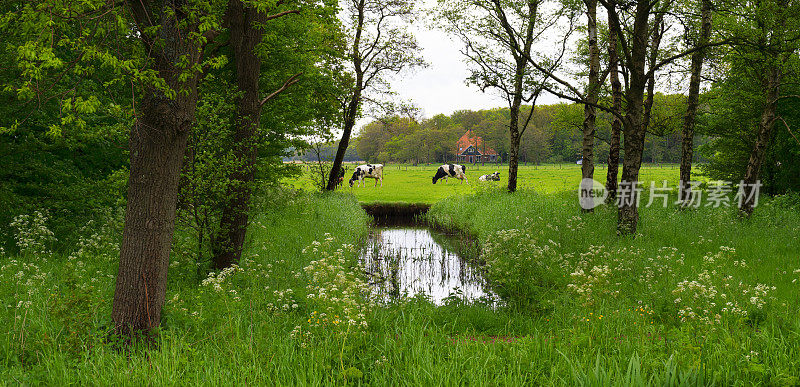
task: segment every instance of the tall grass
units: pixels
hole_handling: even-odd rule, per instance
[[[368,232],[368,219],[352,196],[273,191],[261,197],[241,265],[226,271],[203,274],[200,279],[185,237],[178,235],[173,253],[164,319],[155,344],[120,352],[107,342],[119,223],[86,231],[81,247],[69,255],[47,254],[0,257],[0,325],[10,328],[0,336],[0,380],[12,384],[149,385],[153,384],[258,385],[668,385],[793,385],[798,383],[800,336],[798,263],[798,208],[787,200],[777,200],[759,208],[753,220],[741,221],[731,211],[648,209],[642,212],[641,234],[636,238],[619,238],[613,233],[614,211],[602,208],[591,214],[580,214],[572,195],[548,196],[523,191],[513,195],[487,190],[474,195],[452,198],[434,205],[429,214],[430,221],[475,235],[483,249],[482,258],[510,273],[486,270],[497,286],[506,286],[508,306],[499,308],[455,301],[438,308],[420,297],[382,306],[354,296],[364,286],[356,259],[358,246]],[[777,287],[769,291],[762,309],[747,303],[748,315],[711,324],[679,318],[673,291],[683,279],[694,279],[709,266],[709,255],[719,270],[748,286],[761,283]],[[579,266],[589,268],[608,264],[611,274],[598,275],[598,282],[571,275]],[[569,284],[591,288],[591,299]],[[530,256],[555,264],[544,270]],[[540,273],[550,278],[526,278],[518,273]],[[512,273],[512,258],[527,262]],[[740,304],[750,300],[729,292]],[[700,283],[722,287],[719,282]]]
[[[763,203],[751,220],[739,219],[734,208],[703,208],[688,210],[657,206],[641,209],[640,231],[635,238],[615,236],[616,211],[604,206],[591,213],[581,214],[573,194],[541,195],[527,191],[511,195],[500,192],[488,192],[442,201],[428,211],[428,220],[441,226],[462,230],[477,237],[481,245],[489,279],[515,310],[538,321],[535,331],[551,337],[564,360],[570,364],[573,382],[596,381],[625,378],[632,360],[644,381],[654,381],[667,374],[685,373],[687,380],[732,384],[749,382],[785,385],[800,383],[800,255],[800,208],[795,197],[783,197]]]
[[[247,245],[240,267],[225,273],[210,273],[200,284],[196,279],[197,269],[189,247],[184,252],[182,245],[192,245],[178,234],[171,258],[167,302],[156,346],[135,348],[129,353],[117,351],[106,339],[109,328],[119,234],[119,223],[86,230],[79,247],[69,256],[38,252],[16,256],[0,256],[0,298],[4,307],[0,314],[0,324],[9,329],[0,336],[0,380],[14,383],[75,384],[229,384],[259,381],[285,384],[306,381],[317,383],[325,377],[321,352],[300,351],[288,335],[303,317],[305,305],[302,292],[306,285],[301,270],[313,257],[301,251],[313,241],[325,239],[327,232],[339,243],[357,244],[367,234],[368,218],[352,198],[341,195],[311,194],[277,190],[265,193],[259,200],[258,209],[248,233]]]

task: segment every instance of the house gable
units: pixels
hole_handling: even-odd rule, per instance
[[[467,130],[456,143],[456,150],[455,154],[459,156],[497,156],[498,154],[495,150],[485,145],[482,137],[477,136],[473,136],[471,130]]]

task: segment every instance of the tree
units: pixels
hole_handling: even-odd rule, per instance
[[[235,68],[235,84],[239,92],[236,96],[236,123],[233,133],[235,163],[230,177],[231,183],[221,211],[220,225],[213,242],[213,267],[218,268],[228,267],[240,259],[248,224],[250,200],[255,179],[257,155],[259,151],[259,133],[262,123],[262,110],[303,78],[319,77],[318,63],[334,69],[338,37],[326,31],[334,30],[332,6],[299,1],[281,2],[273,6],[272,2],[245,0],[229,0],[225,20],[229,31],[228,40],[224,44],[229,45]],[[263,66],[263,57],[271,56],[282,56],[283,63],[265,73]],[[273,44],[278,42],[294,48],[287,53],[264,45],[264,35],[268,35]],[[280,34],[267,30],[272,23],[280,26]],[[321,41],[320,34],[329,39],[324,44],[310,45]],[[329,75],[325,80],[335,84]],[[272,128],[272,132],[281,132],[276,128]],[[292,18],[287,23],[283,18]],[[276,85],[274,78],[281,81]]]
[[[584,104],[589,104],[618,116],[622,123],[625,157],[623,162],[622,185],[618,193],[619,202],[617,232],[622,235],[635,234],[638,223],[639,175],[652,102],[656,72],[675,61],[703,48],[713,45],[720,45],[726,42],[714,42],[704,46],[697,46],[663,58],[659,57],[660,42],[666,31],[666,16],[671,14],[675,5],[673,1],[659,2],[639,1],[641,2],[619,4],[614,0],[597,0],[606,8],[609,22],[609,41],[616,41],[624,77],[624,98],[625,104],[622,114],[607,106],[594,103],[565,77],[557,75],[543,64],[528,56],[528,60],[534,68],[550,76],[557,86],[546,86],[546,90],[560,97]],[[645,97],[646,90],[648,97],[646,102]],[[624,192],[624,198],[619,195]]]
[[[589,55],[589,63],[588,84],[585,94],[588,103],[584,104],[583,136],[582,149],[582,161],[581,168],[582,174],[580,200],[582,200],[581,207],[584,211],[592,212],[592,186],[594,174],[594,146],[596,127],[596,107],[599,97],[601,83],[599,71],[600,67],[600,59],[598,39],[597,0],[584,0],[587,18],[587,39]]]
[[[716,138],[701,149],[710,160],[704,171],[715,178],[741,182],[743,200],[739,209],[743,216],[748,216],[753,212],[757,198],[758,184],[763,184],[768,192],[782,193],[793,188],[792,181],[796,181],[796,163],[793,157],[798,151],[797,120],[796,107],[799,101],[797,84],[800,77],[800,59],[797,53],[800,34],[798,23],[800,8],[795,2],[775,1],[747,3],[742,13],[741,6],[733,8],[734,3],[721,3],[718,18],[721,32],[727,35],[734,43],[720,58],[725,77],[711,85],[707,131]],[[768,173],[762,176],[763,169]]]
[[[14,49],[20,53],[16,61],[21,73],[10,89],[25,100],[52,101],[60,89],[46,85],[61,85],[66,78],[77,85],[60,96],[61,110],[67,113],[60,125],[52,123],[50,130],[55,133],[71,126],[85,126],[85,117],[100,109],[130,111],[135,120],[130,128],[130,175],[128,181],[126,214],[112,314],[116,333],[126,336],[149,331],[159,324],[165,293],[169,256],[175,223],[179,178],[190,132],[195,125],[196,109],[199,98],[198,88],[204,76],[225,65],[224,57],[217,55],[225,43],[217,39],[226,36],[223,18],[229,4],[221,0],[143,0],[118,2],[105,0],[68,0],[60,2],[30,2],[14,7],[3,20],[18,23],[21,38]],[[119,106],[124,100],[113,94],[107,106],[80,87],[87,80],[101,82],[106,92],[111,93],[129,84],[130,106]],[[270,2],[247,2],[255,8],[268,9],[275,5]],[[231,20],[230,15],[225,24],[248,25],[246,20]],[[26,122],[15,122],[8,130],[15,130]]]
[[[202,53],[214,30],[207,26],[218,24],[220,8],[212,8],[213,13],[207,13],[203,4],[163,1],[126,1],[152,70],[158,73],[160,84],[145,84],[136,121],[131,130],[130,141],[131,158],[127,197],[127,205],[112,314],[117,333],[127,335],[142,331],[148,331],[158,325],[165,297],[169,256],[175,222],[179,177],[189,133],[194,121]]]
[[[749,18],[743,20],[738,12],[732,13],[729,18],[725,21],[736,43],[733,51],[735,66],[749,66],[748,75],[754,76],[762,86],[760,99],[761,109],[754,141],[742,182],[743,198],[739,211],[745,216],[751,215],[757,201],[756,195],[760,184],[760,172],[775,125],[781,118],[777,113],[778,102],[781,98],[781,88],[789,74],[797,71],[797,52],[800,39],[800,4],[786,0],[771,0],[746,4]]]
[[[532,48],[535,41],[542,41],[546,31],[565,15],[571,20],[570,10],[566,8],[547,14],[542,0],[508,1],[493,0],[489,2],[478,0],[445,0],[440,3],[441,10],[439,18],[447,23],[445,29],[451,34],[459,38],[465,46],[462,53],[472,67],[469,81],[484,90],[491,89],[497,90],[507,101],[510,115],[508,126],[510,143],[509,154],[508,192],[516,191],[520,142],[534,112],[537,99],[543,90],[548,77],[531,70],[527,59],[533,55]],[[542,57],[537,60],[548,63],[550,71],[558,65],[566,50],[564,44],[553,58]],[[521,121],[520,110],[523,102],[532,105],[528,115]]]
[[[398,73],[407,68],[424,65],[422,59],[418,56],[419,48],[413,36],[405,30],[403,23],[414,16],[413,5],[406,0],[349,0],[347,4],[345,22],[345,27],[348,38],[349,54],[347,60],[351,68],[352,81],[342,102],[342,134],[331,171],[339,170],[349,144],[350,137],[357,120],[361,114],[363,101],[377,102],[380,94],[388,92],[388,85],[384,77],[388,73]],[[330,173],[326,190],[333,191],[337,187],[336,173]]]
[[[699,92],[702,72],[702,68],[706,53],[705,49],[696,50],[691,56],[690,75],[690,80],[686,111],[683,123],[682,134],[682,154],[680,168],[680,200],[688,204],[691,200],[690,182],[691,178],[691,169],[693,157],[694,137],[695,124],[697,112]],[[701,0],[701,7],[700,32],[696,39],[695,46],[704,47],[708,42],[711,34],[712,20],[712,5],[711,0]]]
[[[619,77],[619,69],[618,42],[616,37],[610,35],[608,45],[608,51],[609,55],[608,64],[612,101],[611,106],[612,120],[609,146],[608,167],[605,187],[607,192],[606,203],[609,204],[615,203],[616,199],[618,180],[618,174],[620,155],[620,137],[622,125],[621,117],[622,115],[622,86]]]

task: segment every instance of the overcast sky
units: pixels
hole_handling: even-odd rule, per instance
[[[424,21],[417,21],[411,29],[422,49],[422,55],[429,67],[404,71],[398,76],[390,78],[392,88],[397,94],[397,99],[406,102],[412,102],[420,108],[425,118],[429,118],[438,114],[450,114],[458,110],[476,110],[507,106],[507,102],[497,94],[496,90],[489,90],[485,93],[475,86],[467,86],[465,82],[468,75],[467,66],[460,51],[462,47],[461,42],[452,39],[443,31],[430,28]],[[543,94],[536,103],[543,104],[557,103],[559,99],[548,94]],[[358,127],[369,123],[374,117],[364,117],[359,122]],[[429,0],[425,2],[428,6],[436,5],[435,1]]]

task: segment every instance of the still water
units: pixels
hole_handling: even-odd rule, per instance
[[[492,302],[497,298],[488,289],[479,269],[458,255],[453,247],[465,242],[456,237],[421,227],[387,227],[374,229],[361,257],[367,276],[367,280],[373,287],[375,294],[380,298],[388,301],[404,296],[412,297],[423,295],[436,305],[441,305],[449,298],[458,298],[465,301],[478,301]]]

